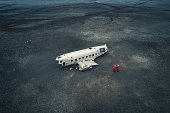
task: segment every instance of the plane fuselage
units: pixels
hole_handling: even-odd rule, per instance
[[[56,59],[58,62],[58,64],[61,64],[63,66],[74,65],[79,63],[80,62],[89,60],[93,60],[98,57],[107,52],[108,50],[107,46],[105,45],[107,44],[99,46],[93,47],[89,47],[91,48],[84,49],[77,51],[72,52],[58,56]]]

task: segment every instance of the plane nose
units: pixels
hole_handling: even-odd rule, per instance
[[[58,61],[58,57],[57,56],[56,61]]]
[[[59,61],[59,57],[56,57],[56,60]]]

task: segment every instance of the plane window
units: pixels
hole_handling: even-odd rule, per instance
[[[79,60],[81,59],[80,57]]]
[[[70,61],[73,62],[73,60]]]
[[[86,58],[88,57],[87,55]]]
[[[85,58],[83,57],[82,57],[83,59]]]
[[[88,56],[91,57],[91,55]]]
[[[59,62],[62,63],[62,61]]]
[[[94,54],[91,55],[94,56]]]
[[[77,61],[77,59],[74,60]]]
[[[97,55],[97,53],[94,54]]]
[[[65,62],[63,62],[63,66],[65,66]]]

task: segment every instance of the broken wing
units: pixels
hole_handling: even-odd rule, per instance
[[[86,70],[92,68],[93,68],[93,66],[99,65],[92,60],[86,60],[78,63],[78,67],[80,71]]]

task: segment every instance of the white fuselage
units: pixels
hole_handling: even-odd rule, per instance
[[[72,52],[58,56],[56,59],[58,62],[58,64],[62,64],[60,65],[65,66],[76,64],[78,64],[78,62],[81,62],[85,60],[93,60],[98,57],[107,52],[108,50],[107,46],[105,45],[107,44],[99,46],[93,47],[89,47],[91,48],[84,49],[77,51]]]

